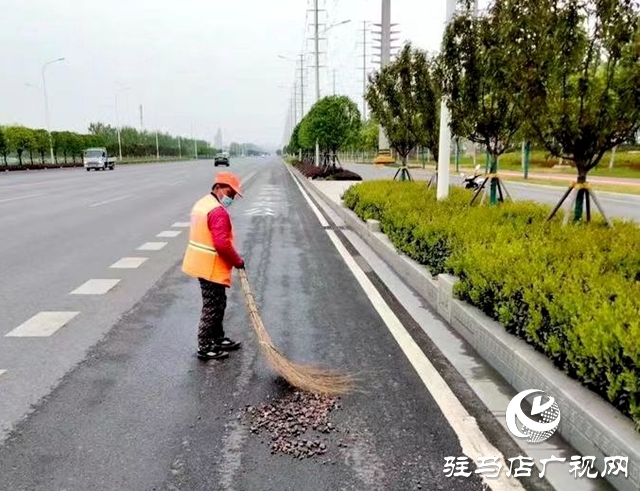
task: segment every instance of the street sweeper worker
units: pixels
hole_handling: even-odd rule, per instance
[[[244,269],[244,261],[235,249],[233,229],[227,208],[232,204],[236,196],[242,196],[240,179],[235,174],[228,172],[219,172],[215,179],[211,192],[196,202],[191,211],[190,232],[189,241],[184,255],[182,269],[184,273],[199,280],[202,298],[202,308],[198,333],[198,345],[197,356],[203,360],[218,359],[228,357],[228,352],[240,348],[241,344],[226,337],[223,327],[223,319],[227,302],[226,289],[231,287],[232,268]]]

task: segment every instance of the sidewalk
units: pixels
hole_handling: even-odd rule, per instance
[[[562,420],[558,431],[563,438],[554,437],[543,444],[528,444],[512,438],[527,454],[538,460],[543,453],[548,458],[550,453],[564,457],[578,454],[596,456],[596,465],[601,467],[605,456],[621,455],[629,457],[629,479],[609,477],[609,482],[599,479],[567,479],[566,469],[554,470],[553,466],[546,469],[549,481],[556,489],[576,491],[602,489],[637,490],[640,477],[638,465],[640,461],[640,438],[630,422],[617,413],[610,405],[555,368],[549,360],[535,351],[523,341],[506,333],[502,327],[475,309],[455,299],[451,293],[455,278],[444,275],[432,279],[421,266],[398,253],[388,239],[369,225],[364,223],[349,210],[342,206],[341,196],[355,182],[309,181],[303,178],[305,187],[315,191],[318,197],[325,202],[344,225],[354,246],[359,242],[371,248],[382,260],[375,270],[379,275],[379,268],[388,268],[407,285],[413,288],[444,320],[449,329],[464,338],[463,346],[458,346],[430,327],[427,333],[488,407],[494,407],[493,415],[505,426],[504,410],[510,399],[519,391],[536,388],[555,395],[562,412]],[[508,392],[498,389],[499,385],[494,381],[477,377],[478,367],[471,369],[460,352],[479,354],[488,370],[495,369],[510,386]],[[395,293],[401,287],[386,285]]]

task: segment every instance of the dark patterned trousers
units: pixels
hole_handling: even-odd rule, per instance
[[[199,279],[202,297],[202,309],[199,327],[198,338],[198,344],[200,349],[209,349],[214,342],[224,338],[223,320],[227,302],[226,291],[226,286],[211,282],[203,279]]]

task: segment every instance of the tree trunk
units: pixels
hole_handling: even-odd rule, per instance
[[[45,158],[44,153],[42,150],[40,153],[41,161],[42,165],[45,165]]]
[[[575,203],[573,221],[576,222],[580,221],[582,218],[585,198],[586,196],[588,200],[587,193],[587,189],[583,188],[578,188]],[[578,169],[578,173],[577,184],[581,186],[585,185],[587,180],[587,172],[584,165],[580,163],[576,162],[576,166]]]
[[[33,164],[33,155],[32,151],[29,151],[30,161],[30,162],[33,167],[34,162]]]
[[[494,177],[491,177],[490,186],[490,204],[493,205],[497,203],[498,180]],[[498,168],[498,155],[491,155],[490,175],[494,176],[497,172]]]
[[[22,166],[23,164],[22,155],[23,151],[19,149],[17,153],[19,161],[19,165]]]

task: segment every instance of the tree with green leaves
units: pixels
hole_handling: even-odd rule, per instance
[[[4,127],[0,127],[0,155],[2,155],[4,164],[6,167],[8,164],[7,159],[7,155],[9,151],[9,149],[8,142],[6,136]]]
[[[33,151],[39,155],[43,166],[45,163],[45,155],[50,149],[50,145],[49,134],[46,130],[42,129],[33,130]]]
[[[303,119],[300,125],[299,134],[299,144],[304,148],[310,148],[315,146],[315,142],[318,142],[323,158],[322,166],[326,168],[330,165],[335,168],[336,164],[338,151],[357,141],[361,125],[361,116],[357,104],[346,96],[331,95],[320,99]]]
[[[453,134],[485,146],[490,159],[490,178],[475,192],[472,203],[482,191],[486,183],[490,181],[490,203],[504,200],[503,190],[507,193],[497,174],[499,157],[512,146],[514,136],[518,131],[524,118],[519,101],[520,93],[515,91],[507,74],[512,68],[511,47],[503,37],[498,23],[503,19],[495,14],[501,0],[491,6],[487,14],[477,15],[470,0],[463,0],[462,7],[445,29],[438,69],[451,120],[450,125]]]
[[[31,129],[21,126],[11,126],[6,128],[5,132],[9,150],[13,151],[17,154],[20,166],[23,166],[23,152],[33,147],[33,133]]]
[[[437,145],[437,134],[438,130],[433,113],[436,109],[431,102],[436,97],[433,92],[435,87],[430,64],[425,54],[412,48],[411,44],[407,43],[396,60],[369,76],[369,84],[365,97],[372,114],[384,129],[391,147],[395,149],[401,159],[401,167],[394,178],[399,175],[402,180],[411,179],[407,166],[407,158],[411,151],[421,144]]]
[[[600,207],[592,191],[587,186],[587,174],[599,163],[606,152],[630,139],[640,128],[640,27],[638,2],[634,0],[500,0],[500,9],[496,14],[502,33],[512,50],[507,74],[524,98],[521,102],[536,137],[552,155],[574,162],[577,172],[577,182],[570,187],[552,214],[554,215],[570,194],[575,201],[573,216],[574,221],[582,220],[584,207],[590,221],[590,199],[594,198],[596,206]]]

